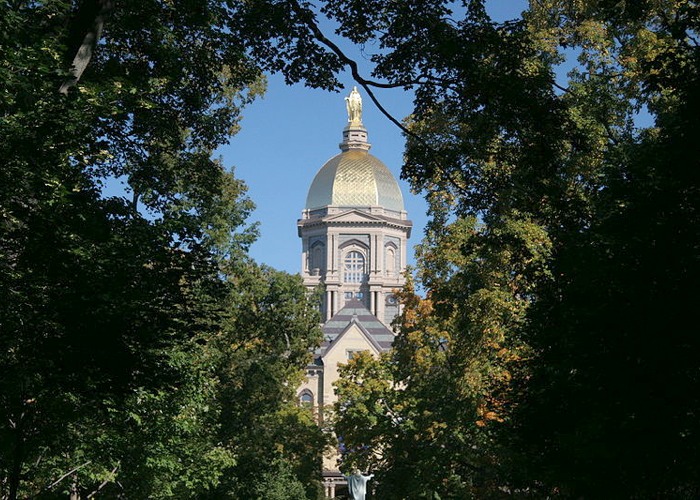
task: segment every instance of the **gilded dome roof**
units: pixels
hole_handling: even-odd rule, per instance
[[[396,180],[390,171],[379,159],[362,149],[349,149],[328,160],[315,177],[308,192],[306,203],[306,209],[315,209],[327,206],[354,207],[380,206],[386,209],[397,211],[403,211],[404,207],[402,195]]]

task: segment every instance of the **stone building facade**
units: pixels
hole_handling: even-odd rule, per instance
[[[402,193],[394,176],[381,161],[369,153],[368,135],[361,118],[361,100],[358,91],[354,89],[346,100],[348,107],[348,123],[344,130],[339,154],[327,161],[317,173],[310,187],[302,217],[298,221],[298,234],[302,241],[302,276],[305,284],[310,290],[322,284],[324,291],[322,310],[324,342],[315,353],[313,362],[307,369],[307,378],[298,391],[299,402],[317,410],[322,416],[322,408],[331,406],[336,400],[333,384],[338,378],[338,364],[345,363],[358,351],[368,351],[376,355],[391,348],[394,338],[390,323],[400,311],[394,292],[405,284],[403,273],[407,260],[407,241],[410,236],[412,225],[404,208]],[[345,480],[338,470],[337,453],[324,459],[324,481],[327,497],[333,498],[346,488]]]

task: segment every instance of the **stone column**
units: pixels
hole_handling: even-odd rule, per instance
[[[381,292],[377,292],[377,309],[375,315],[383,324],[385,321],[385,307],[386,295],[383,288]]]
[[[326,306],[324,322],[329,320],[331,316],[332,312],[332,292],[330,291],[326,291]]]

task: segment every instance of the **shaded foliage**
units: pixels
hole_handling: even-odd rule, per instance
[[[320,439],[304,419],[282,405],[287,385],[296,383],[307,352],[316,341],[312,317],[289,312],[295,307],[308,308],[308,301],[299,282],[258,268],[244,255],[256,232],[244,222],[253,207],[242,185],[211,154],[237,130],[241,108],[263,90],[260,65],[246,55],[252,44],[241,29],[241,7],[213,2],[121,2],[52,0],[44,2],[11,1],[0,4],[0,77],[4,83],[0,104],[0,151],[4,164],[0,172],[0,361],[0,491],[3,498],[102,494],[150,498],[199,496],[216,487],[242,456],[274,456],[273,442],[247,443],[247,436],[223,431],[241,425],[257,408],[242,406],[240,415],[229,414],[231,398],[253,388],[233,384],[247,364],[264,362],[255,349],[225,363],[231,343],[246,341],[244,335],[269,335],[270,358],[280,355],[266,394],[270,401],[261,418],[279,433],[278,442],[302,429],[313,439]],[[279,469],[305,483],[315,472],[319,450],[291,451],[278,457]],[[245,295],[272,283],[280,290],[266,297],[271,308],[287,308],[261,317],[248,314]],[[79,45],[92,30],[98,35],[84,71],[71,71]],[[279,335],[287,335],[293,344],[290,356],[283,355]],[[106,196],[121,184],[124,195]],[[230,344],[217,342],[223,334]]]
[[[236,129],[241,107],[259,92],[261,70],[283,71],[287,81],[337,89],[336,70],[352,63],[317,29],[318,14],[337,20],[337,34],[359,44],[375,44],[373,85],[414,89],[414,112],[405,123],[408,142],[403,177],[429,201],[431,219],[419,257],[418,277],[428,292],[423,300],[407,289],[394,355],[377,361],[362,356],[350,363],[340,384],[337,429],[346,448],[345,465],[375,469],[381,498],[541,496],[582,497],[697,497],[698,401],[697,339],[691,329],[698,276],[698,6],[688,1],[539,0],[517,20],[493,23],[484,1],[365,2],[330,0],[317,8],[300,2],[124,2],[51,0],[44,2],[3,2],[0,20],[0,76],[7,90],[0,95],[0,280],[1,393],[0,446],[3,496],[127,491],[136,496],[240,495],[244,492],[282,492],[274,478],[289,482],[293,496],[316,495],[314,455],[323,441],[307,414],[294,406],[290,391],[317,335],[298,281],[248,263],[244,253],[255,232],[244,223],[251,206],[241,185],[210,154]],[[84,72],[70,71],[79,41],[104,20],[100,40]],[[106,182],[125,182],[131,198],[100,196]],[[64,96],[57,91],[71,76],[79,78]],[[577,59],[565,80],[557,68]],[[252,473],[264,463],[271,469],[260,477]],[[646,112],[654,124],[639,125]]]
[[[420,478],[420,486],[396,494],[396,499],[437,493],[441,497],[559,496],[568,498],[696,496],[698,385],[697,340],[692,329],[698,267],[697,74],[698,70],[697,7],[693,2],[558,2],[533,2],[521,19],[496,24],[489,17],[484,2],[469,2],[454,11],[443,1],[422,4],[373,2],[372,13],[359,3],[329,3],[331,12],[358,30],[357,41],[377,40],[384,51],[374,56],[375,76],[397,85],[415,85],[415,109],[407,121],[408,143],[403,176],[428,198],[432,218],[420,254],[418,274],[428,293],[423,302],[407,294],[395,352],[384,368],[397,389],[375,397],[390,404],[380,421],[395,413],[396,424],[364,437],[358,432],[354,450],[366,442],[376,449],[387,478]],[[350,414],[351,391],[340,404],[341,427]],[[439,433],[426,433],[437,426],[455,434],[444,444]],[[558,67],[577,59],[565,81]],[[358,365],[349,369],[349,378],[367,375]],[[425,446],[408,446],[405,434]],[[351,463],[363,455],[351,451],[346,459]],[[392,498],[388,480],[383,495]]]

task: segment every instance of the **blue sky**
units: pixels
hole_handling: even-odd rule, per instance
[[[256,261],[292,273],[300,272],[301,265],[301,242],[297,235],[296,223],[304,206],[309,186],[317,172],[327,160],[339,152],[338,148],[347,119],[344,99],[354,84],[350,76],[346,74],[340,77],[346,88],[340,94],[307,88],[302,85],[287,86],[279,75],[269,75],[266,95],[249,105],[243,112],[242,129],[228,144],[216,152],[223,157],[224,164],[235,169],[236,176],[247,183],[250,196],[257,206],[251,220],[260,222],[260,237],[250,250]],[[363,94],[363,122],[367,130],[372,148],[370,152],[384,162],[399,181],[408,215],[415,225],[409,245],[409,264],[414,262],[412,247],[421,240],[426,220],[426,204],[422,197],[411,193],[407,184],[399,179],[405,142],[398,128],[377,110],[367,96]],[[382,104],[394,117],[401,119],[411,112],[412,95],[400,89],[377,90],[376,94]],[[527,0],[491,0],[487,6],[494,20],[515,18],[527,7]],[[351,47],[343,46],[353,58],[361,58]]]
[[[242,128],[229,145],[219,149],[225,165],[234,167],[236,176],[247,183],[250,196],[257,206],[252,219],[260,222],[260,237],[250,251],[257,261],[291,273],[299,272],[301,265],[301,241],[298,237],[296,223],[304,206],[309,187],[315,175],[326,161],[340,152],[338,148],[347,119],[344,98],[350,91],[344,91],[339,94],[310,89],[297,85],[287,87],[279,76],[270,76],[265,97],[253,103],[243,114]],[[367,96],[363,95],[363,122],[367,130],[372,148],[370,152],[384,162],[398,180],[401,168],[404,140],[398,128],[387,120],[371,103]],[[426,204],[420,196],[412,195],[407,184],[399,180],[406,208],[416,227],[411,239],[414,244],[420,240],[425,222]],[[411,97],[400,90],[380,93],[381,102],[395,116],[401,118],[411,113]],[[349,78],[344,85],[353,87]]]

